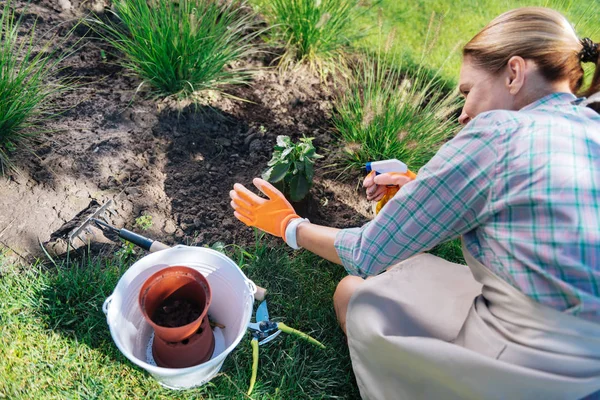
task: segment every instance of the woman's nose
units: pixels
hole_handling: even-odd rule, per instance
[[[466,125],[471,119],[463,110],[461,114],[458,119],[458,122],[462,125]]]

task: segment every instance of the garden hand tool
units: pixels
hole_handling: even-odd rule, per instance
[[[123,228],[119,229],[107,223],[105,219],[105,214],[110,211],[112,204],[112,200],[109,200],[97,210],[78,227],[71,232],[68,236],[69,243],[73,246],[75,239],[79,239],[85,242],[82,236],[88,233],[92,233],[90,227],[95,227],[100,229],[107,238],[113,241],[117,241],[117,238],[121,238],[130,242],[152,253],[158,251],[170,248],[171,247],[159,241],[153,240]],[[256,292],[254,295],[255,300],[262,301],[266,295],[266,289],[256,286]]]
[[[377,202],[375,209],[375,213],[378,214],[385,204],[398,192],[400,185],[406,183],[406,177],[413,181],[416,177],[416,174],[408,169],[408,167],[401,161],[393,159],[374,162],[368,162],[366,165],[366,169],[369,173],[368,177],[373,177],[373,182],[377,185],[386,185],[387,189],[383,197]],[[386,175],[378,176],[381,174],[385,174]]]
[[[256,380],[258,365],[258,361],[259,345],[263,345],[273,340],[282,332],[298,336],[319,347],[325,349],[324,345],[304,332],[299,331],[288,326],[281,322],[274,322],[270,320],[266,300],[264,300],[259,305],[256,312],[256,322],[252,322],[247,325],[250,330],[252,335],[251,345],[253,350],[253,357],[252,372],[249,389],[247,393],[249,395],[251,394]]]
[[[253,182],[258,189],[268,197],[268,199],[262,198],[252,192],[240,184],[234,184],[234,190],[230,191],[231,205],[235,211],[234,214],[237,219],[249,226],[256,227],[268,233],[285,239],[285,231],[288,224],[291,220],[299,217],[289,202],[279,190],[265,180],[256,177]]]
[[[83,241],[82,235],[85,233],[91,233],[90,225],[100,229],[108,239],[115,241],[118,237],[128,241],[141,248],[150,252],[156,252],[170,247],[158,241],[152,240],[143,236],[123,228],[119,229],[110,225],[105,221],[104,217],[106,213],[112,205],[112,200],[109,200],[97,210],[76,229],[69,234],[69,242],[74,247],[74,240],[78,238]]]

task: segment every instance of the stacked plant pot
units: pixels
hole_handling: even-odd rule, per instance
[[[210,287],[205,277],[195,269],[183,266],[172,266],[158,271],[146,280],[139,293],[139,305],[146,320],[154,328],[154,337],[152,347],[153,358],[158,366],[169,368],[184,368],[194,366],[207,361],[212,357],[215,345],[214,337],[207,314],[212,298]]]

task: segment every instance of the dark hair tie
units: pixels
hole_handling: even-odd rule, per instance
[[[600,48],[599,44],[595,43],[589,38],[585,38],[580,40],[583,47],[579,55],[581,62],[591,62],[597,64],[600,53]]]

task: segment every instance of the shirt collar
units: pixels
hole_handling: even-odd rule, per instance
[[[564,104],[568,104],[572,103],[576,100],[576,96],[570,93],[561,92],[557,92],[543,97],[528,105],[519,110],[521,111],[525,111],[534,109],[541,106],[554,106]]]

